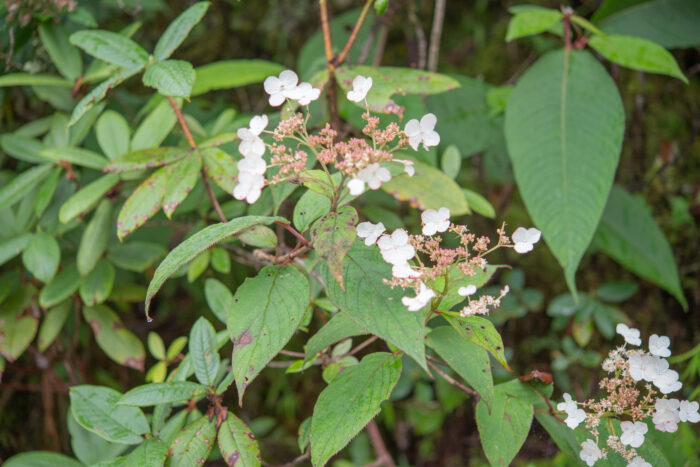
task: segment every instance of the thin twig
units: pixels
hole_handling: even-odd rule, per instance
[[[306,358],[306,354],[298,352],[291,351],[285,350],[280,350],[280,354],[292,357],[302,358]]]
[[[446,380],[446,381],[464,392],[473,396],[477,396],[479,394],[472,389],[465,386],[461,383],[457,381],[439,368],[440,367],[429,361],[427,363],[432,369]]]
[[[319,0],[320,11],[322,30],[324,42],[324,48],[327,61],[328,81],[328,85],[327,96],[329,105],[330,119],[331,128],[338,129],[340,125],[339,113],[338,112],[336,94],[336,84],[334,60],[332,49],[332,40],[330,30],[327,4],[325,0]]]
[[[371,420],[365,428],[377,457],[376,461],[368,465],[377,467],[381,466],[388,467],[395,467],[395,464],[383,441],[377,425],[375,421]]]
[[[360,14],[359,18],[355,24],[350,36],[343,49],[336,59],[335,63],[336,67],[342,64],[350,49],[354,42],[361,27],[363,23],[367,13],[374,0],[367,0],[363,9]]]
[[[174,111],[178,121],[189,144],[191,149],[197,149],[197,147],[192,136],[180,109],[177,104],[174,98],[168,95],[168,99]]]
[[[217,199],[209,182],[205,172],[203,168],[201,172],[203,183],[208,195],[211,202],[221,222],[227,222],[227,218],[225,216]]]
[[[372,336],[351,350],[346,354],[341,357],[356,355],[355,354],[357,353],[378,339],[378,337],[376,336]]]
[[[436,72],[438,63],[440,47],[440,42],[444,19],[446,0],[435,0],[435,8],[431,33],[428,60],[428,70],[432,72]]]
[[[304,238],[302,234],[297,231],[292,227],[288,224],[284,223],[280,221],[275,221],[275,224],[279,225],[287,230],[295,236],[300,242],[306,246],[310,245],[309,244],[308,241]]]
[[[417,63],[414,64],[417,69],[424,69],[426,65],[426,54],[427,44],[426,37],[415,11],[415,6],[412,0],[408,0],[409,9],[408,10],[408,15],[409,21],[413,26],[416,39]]]

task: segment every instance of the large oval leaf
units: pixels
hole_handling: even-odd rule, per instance
[[[119,66],[126,69],[140,68],[146,64],[148,60],[148,54],[144,49],[127,37],[123,35],[109,31],[95,30],[83,30],[75,33],[70,36],[70,42],[75,45],[81,48],[87,53],[102,60]]]
[[[225,61],[219,61],[205,65],[196,69],[196,79],[192,92],[192,96],[196,96],[207,92],[211,90],[224,89],[228,89],[254,83],[262,82],[266,78],[272,75],[276,75],[285,69],[282,65],[264,60],[229,60]]]
[[[579,263],[592,238],[603,211],[613,180],[619,157],[624,130],[624,112],[617,88],[605,70],[588,52],[557,50],[539,59],[519,80],[510,97],[506,111],[505,133],[517,183],[526,206],[536,226],[540,229],[552,252],[564,269],[567,282],[572,292],[576,291],[574,276]]]

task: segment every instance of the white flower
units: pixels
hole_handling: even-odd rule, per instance
[[[268,119],[267,115],[262,115],[260,116],[255,116],[249,121],[250,128],[239,128],[237,131],[237,135],[241,141],[239,145],[239,152],[244,156],[262,156],[265,151],[265,144],[259,136],[268,124]]]
[[[433,235],[437,232],[444,232],[450,227],[450,212],[448,208],[442,207],[438,210],[428,209],[421,214],[421,219],[423,224],[422,231],[423,235]]]
[[[649,339],[649,350],[651,354],[656,356],[663,357],[667,357],[671,356],[671,352],[669,348],[670,344],[670,339],[666,336],[659,336],[656,334],[652,334]]]
[[[620,425],[623,434],[620,437],[620,441],[624,444],[636,448],[640,447],[644,441],[644,436],[648,430],[648,426],[643,422],[622,421]]]
[[[626,342],[631,345],[639,346],[641,345],[640,332],[639,330],[634,328],[630,328],[623,323],[619,323],[616,327],[616,332],[624,337]]]
[[[636,381],[643,380],[651,382],[670,367],[668,363],[665,359],[648,355],[634,354],[629,357],[629,375]]]
[[[574,401],[569,393],[563,393],[564,402],[557,404],[557,410],[563,411],[568,413],[569,412],[577,409],[577,405],[576,401]]]
[[[267,166],[265,160],[261,157],[252,156],[250,157],[245,157],[238,162],[237,165],[239,172],[247,172],[253,174],[257,174],[262,175],[265,173]]]
[[[638,456],[635,456],[627,465],[627,467],[653,467],[651,463],[645,461],[642,457]]]
[[[367,94],[371,88],[373,83],[371,77],[365,77],[358,75],[353,79],[352,84],[354,88],[347,93],[347,98],[351,101],[356,102],[360,102],[365,99]]]
[[[380,221],[377,225],[370,222],[363,222],[357,225],[356,230],[358,236],[365,239],[364,241],[367,246],[369,246],[375,243],[381,234],[385,232],[385,226]]]
[[[692,401],[680,401],[679,412],[679,416],[680,420],[684,422],[697,423],[700,419],[700,414],[698,411],[700,405],[697,401],[690,402]]]
[[[589,467],[594,465],[596,461],[602,458],[603,456],[601,451],[594,440],[589,439],[589,440],[584,441],[581,445],[580,457]]]
[[[404,170],[407,175],[411,177],[415,175],[415,171],[414,162],[410,160],[393,159],[394,162],[398,162],[404,165]]]
[[[470,285],[458,288],[458,295],[465,297],[472,295],[477,291],[477,287],[475,285],[471,284]]]
[[[585,420],[585,412],[583,409],[579,409],[576,402],[571,397],[569,393],[564,393],[564,402],[558,404],[556,409],[566,412],[567,416],[566,422],[567,426],[572,429],[576,428],[579,424]]]
[[[241,200],[245,199],[249,204],[253,204],[260,197],[265,181],[263,175],[245,171],[239,173],[238,178],[238,185],[234,186],[233,195],[236,199]]]
[[[382,183],[391,180],[391,174],[389,170],[381,166],[377,163],[373,163],[362,169],[358,172],[357,177],[367,183],[369,187],[373,190],[379,189]]]
[[[663,432],[676,432],[678,428],[677,424],[680,420],[679,410],[680,406],[679,400],[675,399],[657,399],[655,406],[655,411],[652,419],[656,429]]]
[[[523,254],[533,250],[534,246],[541,238],[541,233],[538,229],[534,228],[525,229],[524,227],[518,227],[514,232],[511,237],[514,243],[514,250],[518,253]]]
[[[285,70],[280,73],[279,77],[271,76],[265,79],[264,83],[264,91],[270,95],[269,100],[269,104],[276,107],[282,105],[287,98],[292,99],[299,99],[301,93],[297,87],[298,77],[294,71],[290,70]]]
[[[419,273],[411,267],[407,261],[402,263],[393,264],[392,271],[392,276],[398,278],[417,278],[419,275]]]
[[[666,369],[665,371],[659,373],[652,381],[655,386],[664,394],[668,394],[679,390],[682,388],[682,384],[679,380],[679,376],[678,372],[670,369]]]
[[[382,235],[377,242],[377,244],[385,261],[391,264],[402,264],[414,257],[415,253],[414,247],[409,244],[409,240],[407,232],[403,229],[397,229],[390,235]]]
[[[402,302],[408,309],[408,311],[414,312],[419,310],[426,306],[435,295],[434,291],[426,287],[424,283],[420,282],[419,290],[415,298],[407,297],[403,297]]]
[[[423,142],[423,147],[426,149],[431,146],[437,146],[440,142],[440,136],[434,129],[438,118],[433,113],[428,113],[421,118],[420,122],[416,119],[409,120],[405,127],[404,132],[408,138],[409,144],[414,150],[418,150],[419,145]]]
[[[350,194],[354,196],[360,195],[364,192],[365,186],[365,182],[359,178],[355,177],[349,181],[347,186]]]
[[[318,99],[321,91],[317,88],[313,88],[311,84],[306,82],[302,82],[297,88],[299,95],[296,99],[300,105],[308,105],[309,103]]]

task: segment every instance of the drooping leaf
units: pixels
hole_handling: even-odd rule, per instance
[[[39,304],[44,308],[48,308],[56,305],[72,295],[80,286],[82,279],[75,264],[71,264],[70,266],[66,267],[56,275],[50,283],[43,287],[39,295]]]
[[[131,150],[134,151],[158,147],[170,133],[177,122],[177,118],[171,104],[168,99],[163,99],[148,115],[142,122],[136,130],[131,141]],[[176,103],[180,108],[182,105],[182,98],[174,98]]]
[[[109,91],[136,74],[140,71],[140,67],[138,68],[130,69],[126,69],[114,75],[102,82],[80,100],[73,110],[69,124],[69,126],[75,123],[96,104],[100,102],[106,96]]]
[[[535,224],[541,231],[550,249],[564,269],[569,290],[575,292],[575,273],[579,263],[592,238],[603,211],[618,162],[624,130],[624,113],[617,87],[603,67],[588,52],[558,50],[547,54],[541,58],[520,78],[509,99],[505,119],[505,133],[517,183],[527,209]]]
[[[153,55],[156,60],[164,60],[168,58],[186,38],[194,26],[199,23],[209,7],[209,2],[198,2],[191,6],[177,17],[166,29],[158,41],[154,49]]]
[[[209,386],[213,386],[217,375],[220,359],[219,355],[216,348],[215,335],[215,331],[212,325],[205,318],[200,317],[195,323],[191,330],[189,338],[189,352],[196,377],[201,384]]]
[[[408,201],[412,206],[422,210],[429,209],[438,209],[442,207],[448,207],[452,216],[470,213],[469,207],[463,193],[456,182],[439,170],[419,162],[414,162],[415,176],[402,175],[394,178],[388,182],[382,184],[381,188],[401,201]]]
[[[125,69],[140,69],[148,62],[148,53],[140,46],[124,35],[108,31],[98,30],[83,30],[72,34],[70,37],[70,42],[79,47],[89,54],[106,62],[114,64]]]
[[[135,387],[123,395],[118,402],[118,405],[137,406],[137,407],[186,401],[190,399],[202,396],[206,393],[206,386],[197,383],[185,381],[173,382],[153,383]]]
[[[210,309],[219,320],[224,323],[227,323],[228,313],[234,308],[234,299],[230,289],[218,280],[213,278],[209,278],[205,281],[204,292],[207,303]]]
[[[563,16],[561,12],[553,9],[543,8],[530,8],[526,10],[517,12],[510,21],[506,35],[506,41],[511,41],[518,38],[544,32],[561,20]]]
[[[339,284],[343,287],[343,280],[342,269],[343,261],[347,252],[352,246],[357,236],[355,226],[358,220],[358,215],[354,208],[350,206],[343,206],[338,211],[329,213],[313,224],[311,228],[311,242],[314,248],[326,261],[331,274]]]
[[[87,185],[72,195],[61,207],[59,214],[59,219],[62,223],[66,224],[76,217],[92,208],[113,186],[119,182],[119,176],[116,174],[106,174]]]
[[[235,159],[223,151],[217,148],[209,148],[201,151],[205,172],[219,187],[227,193],[232,195],[236,182],[236,178],[238,171]]]
[[[595,245],[629,270],[643,278],[652,281],[673,295],[687,311],[688,306],[681,287],[678,271],[671,248],[665,236],[654,219],[644,201],[633,196],[622,188],[615,186],[612,191],[609,198],[594,241]]]
[[[343,282],[345,286],[344,291],[330,273],[328,267],[322,264],[320,270],[329,299],[356,323],[369,331],[403,350],[421,366],[426,368],[424,339],[425,329],[422,316],[418,313],[408,312],[400,300],[407,293],[399,287],[392,288],[382,282],[391,277],[391,266],[382,259],[376,247],[366,247],[363,242],[357,241],[347,254],[343,266]],[[407,294],[413,294],[411,289]]]
[[[283,66],[276,63],[263,60],[227,60],[223,61],[219,61],[205,65],[196,69],[196,80],[192,92],[192,96],[203,94],[212,90],[233,88],[250,84],[263,82],[268,76],[277,75],[284,70]]]
[[[331,345],[345,338],[360,335],[370,334],[368,330],[357,324],[353,321],[344,313],[336,313],[324,326],[309,339],[305,347],[305,361],[308,361],[315,357],[317,354]]]
[[[180,60],[166,60],[161,62],[157,62],[149,66],[146,70],[143,76],[143,81],[144,85],[157,89],[160,94],[166,96],[189,98],[194,84],[196,75],[194,69],[190,63]]]
[[[192,422],[180,431],[171,444],[168,460],[168,465],[172,467],[190,467],[196,465],[203,465],[208,457],[215,442],[217,434],[215,420],[209,420],[209,417],[204,416]]]
[[[286,222],[285,218],[258,216],[247,216],[234,219],[228,222],[211,225],[193,235],[172,250],[157,268],[149,285],[145,304],[148,311],[152,298],[166,280],[181,267],[190,261],[201,252],[226,238],[235,235],[252,226],[262,224],[269,224],[276,221]]]
[[[307,278],[293,266],[267,266],[259,271],[256,277],[247,279],[236,291],[233,308],[229,310],[227,328],[233,344],[232,369],[238,392],[240,402],[247,387],[265,366],[287,343],[300,323],[309,301],[309,284]]]
[[[471,386],[477,391],[487,406],[491,407],[494,397],[493,381],[491,373],[491,366],[487,352],[474,343],[463,338],[456,330],[448,326],[441,326],[431,331],[428,335],[429,343],[445,362],[461,376]]]
[[[49,175],[53,167],[51,164],[43,164],[31,168],[22,172],[0,189],[0,210],[11,206],[25,196],[45,178]]]
[[[41,23],[39,30],[39,35],[42,43],[51,58],[52,61],[60,73],[69,80],[76,80],[82,73],[82,59],[78,50],[74,46],[70,44],[67,31],[62,25],[51,22]]]
[[[137,187],[124,204],[121,209],[117,219],[117,234],[120,240],[144,224],[149,219],[158,212],[161,207],[166,185],[171,172],[169,167],[162,167],[156,171]]]
[[[347,445],[350,441],[380,411],[380,404],[389,397],[401,374],[401,360],[396,356],[381,352],[368,355],[358,364],[347,368],[336,376],[332,381],[320,394],[313,411],[310,436],[312,464],[316,466],[324,466],[329,458]]]
[[[170,173],[165,188],[163,203],[163,210],[167,217],[171,218],[174,211],[187,196],[190,192],[200,177],[200,172],[202,164],[202,159],[200,153],[194,153],[188,157],[172,165]]]
[[[476,316],[464,317],[454,317],[445,315],[444,317],[462,338],[474,343],[492,354],[495,359],[509,371],[511,371],[509,367],[505,356],[503,343],[500,335],[496,330],[493,324],[487,319]]]
[[[117,314],[105,305],[97,305],[93,307],[83,307],[83,316],[92,329],[95,339],[100,347],[111,359],[120,364],[139,370],[143,370],[145,355],[144,345],[132,332],[125,328]]]
[[[54,237],[47,232],[39,232],[34,235],[22,253],[22,261],[27,270],[35,277],[39,280],[45,283],[49,282],[53,278],[57,271],[59,265],[61,253],[58,243]]]
[[[131,130],[127,121],[121,114],[112,110],[107,110],[101,114],[95,126],[95,133],[101,149],[108,159],[113,160],[117,157],[129,152],[130,135]]]
[[[647,72],[663,74],[678,78],[687,84],[688,80],[680,69],[674,57],[666,49],[651,41],[637,37],[614,35],[601,36],[595,35],[588,40],[589,45],[607,59],[625,67]]]
[[[101,259],[97,264],[84,279],[80,287],[79,292],[82,300],[85,305],[90,306],[103,303],[110,295],[114,284],[115,274],[115,269],[111,262],[105,259]]]
[[[108,259],[119,268],[136,272],[142,272],[153,265],[167,254],[167,250],[161,245],[154,243],[135,241],[119,244],[112,247],[108,250]]]
[[[218,445],[224,460],[229,467],[235,467],[242,466],[256,467],[261,465],[260,449],[253,433],[243,421],[230,412],[221,425],[218,432]]]
[[[106,248],[112,228],[112,206],[109,200],[103,199],[85,230],[81,239],[77,254],[77,259],[76,263],[82,276],[87,275],[95,266],[100,259]]]
[[[36,333],[38,325],[37,320],[31,316],[24,316],[21,318],[12,317],[4,318],[0,318],[0,354],[6,358],[9,362],[14,362],[19,356],[23,354],[33,339]]]
[[[80,425],[109,441],[125,444],[140,444],[143,440],[142,435],[150,431],[149,425],[142,411],[136,407],[122,406],[116,405],[123,394],[107,387],[88,385],[72,386],[70,392],[71,408],[73,415]]]

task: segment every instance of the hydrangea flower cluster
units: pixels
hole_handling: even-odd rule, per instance
[[[666,398],[667,394],[680,390],[682,386],[677,372],[669,368],[669,363],[665,358],[671,355],[669,337],[653,334],[649,340],[648,351],[627,346],[641,347],[640,331],[620,322],[615,330],[625,339],[625,344],[610,352],[602,367],[609,375],[600,382],[600,388],[606,392],[605,398],[578,403],[568,394],[564,393],[564,402],[558,404],[556,408],[566,414],[566,424],[573,429],[585,422],[585,427],[595,438],[584,441],[581,445],[580,458],[589,466],[606,457],[609,451],[615,451],[628,461],[628,466],[652,466],[635,451],[644,443],[648,428],[646,420],[651,420],[656,430],[664,432],[676,432],[680,422],[697,423],[700,419],[699,402]],[[605,441],[606,447],[600,448],[598,427],[602,418],[622,418],[619,437],[613,431]]]
[[[485,269],[487,262],[485,255],[500,247],[515,247],[505,233],[505,226],[498,230],[499,239],[497,245],[489,249],[490,238],[484,236],[478,237],[469,231],[466,226],[453,224],[450,220],[450,212],[448,208],[443,207],[437,210],[429,209],[421,214],[422,226],[421,235],[410,235],[405,229],[397,229],[389,235],[382,223],[361,222],[356,229],[358,236],[363,239],[368,246],[376,243],[384,260],[392,266],[392,279],[387,281],[390,285],[415,289],[416,297],[403,297],[402,302],[408,310],[413,312],[424,309],[434,298],[437,305],[450,288],[459,283],[461,278],[473,276],[480,270]],[[500,301],[509,291],[508,286],[504,287],[499,296],[483,295],[476,299],[469,298],[478,291],[474,283],[458,287],[457,294],[468,299],[468,303],[457,313],[462,317],[489,313],[490,308],[500,307]],[[443,247],[441,234],[449,232],[459,239],[460,246],[452,249]],[[426,284],[434,284],[437,278],[443,278],[445,283],[439,292]],[[521,227],[513,235],[514,244],[516,234],[525,229]],[[450,273],[456,269],[460,274]]]
[[[346,141],[336,141],[338,134],[328,124],[315,134],[310,134],[306,126],[310,115],[294,111],[293,101],[304,107],[319,98],[321,90],[313,87],[310,83],[300,83],[297,74],[291,70],[285,70],[278,76],[270,76],[264,82],[264,88],[269,97],[269,104],[276,107],[288,102],[291,115],[281,121],[273,131],[265,131],[269,120],[265,114],[251,118],[249,128],[240,128],[236,134],[240,140],[239,151],[244,158],[238,162],[238,182],[233,192],[235,199],[244,200],[251,204],[257,201],[265,184],[291,180],[297,183],[308,181],[307,163],[312,154],[330,176],[329,167],[335,167],[342,176],[339,186],[326,186],[329,197],[340,194],[346,188],[351,196],[361,195],[367,189],[377,190],[392,178],[391,163],[400,163],[405,173],[411,176],[415,173],[412,161],[393,158],[393,152],[410,146],[417,151],[420,144],[425,148],[439,144],[439,134],[434,130],[437,120],[434,114],[427,114],[419,120],[413,119],[407,122],[403,131],[397,123],[391,123],[383,129],[379,128],[379,117],[370,115],[367,97],[373,83],[371,77],[356,76],[346,97],[353,102],[365,102],[366,111],[362,117],[366,123],[362,133],[368,138],[351,138]],[[261,137],[261,133],[271,133],[274,143],[266,145]],[[269,167],[279,167],[269,180],[265,178],[265,173]],[[271,156],[268,163],[264,158],[265,152],[269,149]],[[288,147],[290,140],[294,147]]]

